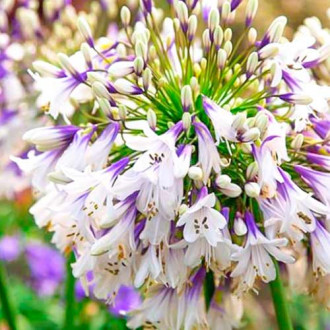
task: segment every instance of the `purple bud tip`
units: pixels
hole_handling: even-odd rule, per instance
[[[257,226],[256,226],[254,218],[252,213],[248,211],[246,211],[245,214],[245,218],[246,224],[248,228],[249,232],[251,232],[255,237],[258,230]]]

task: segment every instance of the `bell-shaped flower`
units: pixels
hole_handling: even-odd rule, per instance
[[[232,255],[233,260],[238,262],[235,268],[231,274],[231,277],[235,277],[242,276],[241,287],[243,291],[245,291],[253,287],[256,277],[259,277],[263,282],[267,283],[275,279],[276,275],[275,267],[271,257],[272,256],[277,260],[286,263],[294,263],[294,258],[281,251],[280,247],[286,246],[289,241],[285,238],[281,238],[269,239],[262,234],[255,222],[252,214],[247,210],[245,214],[245,219],[248,229],[247,239],[244,247]]]
[[[264,213],[266,232],[271,237],[275,237],[278,233],[286,235],[293,242],[300,241],[303,237],[303,233],[311,232],[315,229],[316,221],[315,216],[326,215],[329,213],[328,207],[315,199],[309,194],[300,189],[291,179],[287,173],[280,169],[281,176],[283,177],[283,183],[279,183],[276,197],[269,199],[259,199],[260,207]]]
[[[35,128],[27,132],[23,136],[24,140],[30,143],[35,144],[37,150],[42,152],[55,149],[64,148],[69,145],[77,131],[81,129],[77,126],[71,125],[67,125],[65,126],[61,126],[45,127]]]
[[[277,164],[273,157],[270,147],[267,145],[277,138],[277,136],[268,136],[262,143],[260,147],[253,145],[252,148],[253,154],[255,159],[258,164],[258,183],[261,188],[261,196],[266,198],[270,198],[274,196],[276,191],[277,186],[277,182],[283,182],[283,178],[280,174]]]
[[[213,126],[215,131],[217,145],[221,139],[226,139],[233,142],[237,141],[236,136],[236,131],[232,125],[234,120],[234,116],[231,112],[226,110],[222,108],[213,101],[205,96],[203,98],[203,106],[206,113],[211,120]]]
[[[182,179],[188,171],[191,153],[191,146],[187,145],[177,149],[175,145],[176,140],[182,129],[181,121],[164,134],[159,136],[149,128],[145,128],[145,133],[148,137],[133,136],[135,137],[126,137],[127,146],[134,150],[145,151],[137,160],[132,168],[123,175],[119,177],[115,185],[114,190],[115,194],[120,201],[138,190],[137,205],[138,210],[150,219],[159,214],[168,220],[172,220],[182,198],[183,190],[183,184]]]
[[[222,240],[221,230],[225,227],[227,223],[223,215],[218,211],[214,209],[216,198],[214,193],[208,194],[206,187],[203,187],[199,194],[197,202],[190,207],[179,219],[177,226],[184,226],[183,235],[185,240],[190,243],[195,242],[198,238],[202,237],[212,246],[216,246],[218,242]]]
[[[205,185],[208,180],[212,170],[216,173],[220,173],[221,169],[221,163],[220,156],[213,139],[211,134],[207,127],[203,123],[199,122],[194,122],[193,124],[195,128],[198,139],[198,160],[200,164],[203,171],[203,181]]]
[[[330,274],[330,234],[326,228],[319,222],[317,222],[315,230],[311,234],[310,241],[311,239],[311,245],[313,257],[313,270],[315,276],[320,275],[326,275]]]
[[[316,195],[328,208],[328,216],[330,219],[330,193],[329,189],[330,185],[330,173],[317,171],[300,165],[296,165],[294,170],[300,174],[302,178],[314,191]]]
[[[119,124],[114,122],[108,125],[92,145],[88,147],[86,154],[86,162],[95,170],[100,170],[106,165],[112,144],[113,144],[118,134],[120,126]]]

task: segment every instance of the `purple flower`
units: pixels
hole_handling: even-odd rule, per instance
[[[135,288],[131,286],[123,286],[125,285],[121,286],[118,292],[113,304],[110,308],[111,313],[117,316],[121,315],[125,315],[130,312],[137,309],[142,304],[142,300],[140,295],[137,290],[133,289]]]
[[[330,118],[327,118],[323,120],[318,120],[314,118],[311,119],[311,120],[314,125],[314,129],[318,135],[322,137],[323,139],[327,139],[330,135]]]
[[[20,251],[19,241],[18,237],[14,236],[4,236],[0,241],[0,260],[3,260],[8,262],[13,261],[19,257]]]
[[[44,296],[53,295],[59,284],[60,284],[64,277],[65,269],[65,264],[63,256],[58,252],[54,249],[44,244],[36,242],[32,242],[27,245],[26,250],[26,256],[28,264],[30,271],[30,276],[32,285],[39,295]]]

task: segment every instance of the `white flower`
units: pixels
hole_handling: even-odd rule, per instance
[[[315,230],[311,234],[311,244],[313,256],[313,270],[315,275],[321,274],[322,275],[330,274],[330,234],[323,226],[320,222],[317,222]]]
[[[178,330],[182,329],[186,330],[199,329],[205,328],[207,325],[204,300],[201,294],[203,286],[202,286],[205,275],[205,268],[201,268],[191,276],[190,281],[191,285],[186,285],[184,289],[179,293],[174,289],[159,285],[153,285],[148,291],[147,297],[144,301],[140,309],[132,313],[132,317],[128,323],[128,327],[136,328],[144,324],[156,325],[162,329],[171,330],[173,329]]]
[[[209,328],[213,330],[230,330],[240,327],[240,320],[243,315],[243,299],[235,295],[222,292],[218,289],[214,294],[214,298],[211,302],[208,312],[207,317]],[[216,301],[218,296],[221,297],[221,303]]]
[[[199,122],[195,122],[194,125],[198,138],[198,159],[203,171],[203,176],[204,174],[203,181],[205,185],[208,180],[212,170],[212,168],[215,173],[219,173],[221,170],[220,166],[221,164],[219,153],[216,147],[212,137],[207,127],[203,123]]]
[[[330,185],[330,174],[326,172],[315,171],[315,170],[302,166],[296,164],[295,169],[301,176],[303,180],[313,189],[316,195],[328,208],[328,215],[330,218],[330,193],[329,189]]]
[[[221,272],[229,268],[231,264],[231,257],[233,252],[238,250],[238,246],[237,246],[232,243],[230,234],[227,225],[220,232],[221,240],[217,242],[216,246],[210,245],[208,241],[204,237],[200,237],[192,243],[189,243],[188,242],[184,260],[186,265],[193,268],[199,265],[204,257],[206,265],[211,268],[215,272]],[[229,210],[227,207],[222,210],[222,214],[228,223]]]
[[[158,136],[149,128],[145,128],[145,134],[149,137],[127,137],[127,145],[131,148],[137,150],[145,151],[138,159],[132,168],[123,175],[118,178],[114,188],[115,195],[121,200],[135,192],[139,191],[137,198],[137,207],[140,212],[146,215],[150,219],[159,213],[164,219],[171,220],[174,216],[182,199],[183,187],[182,179],[187,173],[189,168],[191,151],[191,146],[187,145],[182,150],[177,150],[175,146],[176,139],[182,128],[182,124],[179,123],[165,134]]]
[[[87,149],[86,156],[86,162],[91,165],[94,170],[100,170],[106,165],[111,147],[115,140],[118,134],[119,130],[119,123],[111,123],[104,129],[102,133],[92,145]]]
[[[256,277],[260,277],[262,281],[267,283],[275,279],[276,275],[276,270],[270,255],[279,261],[286,263],[294,263],[294,258],[282,252],[279,248],[287,245],[287,238],[268,239],[260,232],[255,223],[252,214],[246,210],[245,219],[248,229],[248,233],[247,240],[244,247],[240,250],[232,255],[232,259],[239,262],[231,274],[232,277],[242,276],[242,285],[243,291],[252,288]]]
[[[294,242],[299,241],[303,238],[303,233],[308,232],[312,232],[315,228],[316,222],[315,215],[326,215],[328,211],[327,207],[323,204],[315,199],[309,194],[301,190],[282,169],[281,174],[285,182],[278,184],[278,190],[275,198],[267,199],[259,198],[260,207],[264,214],[266,231],[268,236],[275,237],[277,233],[284,234]]]
[[[279,172],[277,164],[272,155],[271,150],[268,145],[272,141],[278,138],[277,136],[270,136],[262,142],[260,147],[253,146],[253,154],[258,165],[258,183],[261,188],[261,194],[263,197],[270,198],[274,196],[276,191],[277,186],[277,182],[283,182],[283,179]]]
[[[234,120],[234,115],[230,111],[226,111],[208,98],[204,96],[203,99],[203,106],[206,113],[211,120],[215,130],[217,144],[224,138],[230,141],[237,141],[236,136],[236,131],[232,125]]]
[[[134,285],[137,287],[140,287],[148,276],[149,274],[155,281],[161,273],[162,271],[162,266],[161,262],[160,255],[156,253],[157,249],[157,247],[153,245],[150,245],[148,249],[144,253],[141,257],[139,263],[137,267],[137,270],[134,281]]]
[[[222,214],[218,211],[213,208],[215,206],[216,200],[214,193],[210,194],[207,194],[207,189],[203,188],[199,195],[198,201],[185,212],[180,218],[176,226],[184,226],[183,234],[186,241],[190,243],[196,241],[199,237],[203,237],[207,240],[210,245],[215,246],[222,239],[220,230],[226,226],[226,221]]]
[[[43,127],[33,129],[27,132],[23,135],[23,139],[28,142],[36,145],[36,149],[40,151],[46,151],[60,148],[65,147],[72,141],[73,137],[80,128],[72,125],[67,125],[65,126]]]
[[[41,191],[45,190],[48,184],[47,176],[54,168],[63,151],[62,149],[56,149],[39,154],[38,154],[33,150],[28,153],[27,158],[24,159],[12,156],[11,158],[19,167],[23,172],[27,173],[32,175],[32,183],[35,187]]]

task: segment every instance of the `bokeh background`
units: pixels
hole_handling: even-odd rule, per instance
[[[0,151],[1,155],[0,178],[0,255],[2,283],[0,293],[7,292],[10,302],[17,317],[19,329],[62,329],[65,324],[71,324],[70,329],[126,329],[125,323],[126,299],[129,295],[134,295],[137,305],[139,301],[138,294],[129,290],[123,291],[116,309],[108,307],[90,298],[85,298],[80,283],[73,279],[69,268],[70,254],[63,256],[51,245],[51,234],[38,229],[28,211],[33,202],[33,192],[29,189],[28,180],[21,178],[24,184],[13,180],[8,169],[12,164],[9,159],[10,153],[17,154],[23,152],[25,148],[20,145],[19,137],[26,126],[16,122],[13,126],[8,126],[8,110],[0,97]],[[264,32],[274,18],[280,15],[288,16],[288,26],[285,33],[288,38],[292,37],[293,33],[303,22],[305,17],[317,16],[325,27],[330,28],[330,20],[327,16],[327,10],[330,5],[330,0],[259,0],[259,11],[254,24],[260,33]],[[305,287],[298,281],[300,268],[303,272],[304,264],[293,270],[290,279],[290,307],[295,329],[317,330],[330,329],[330,316],[326,308],[314,297],[308,296]],[[9,66],[5,62],[6,75],[1,72],[2,65],[6,58],[4,48],[0,48],[0,95],[4,93],[3,80],[13,70],[18,76],[27,92],[32,83],[31,78],[25,71],[37,56],[52,56],[69,45],[75,34],[69,34],[63,43],[47,41],[47,47],[39,46],[43,41],[31,38],[22,40],[11,34],[9,42],[29,48],[28,54],[17,56]],[[276,329],[274,312],[268,290],[266,286],[258,295],[250,294],[245,303],[244,329]],[[99,1],[73,0],[72,4],[78,10],[97,10],[100,5]],[[37,109],[26,100],[24,111],[25,120],[40,120]],[[109,12],[98,12],[107,17],[106,21],[118,21],[118,11],[115,5],[116,1],[110,2]],[[56,35],[56,29],[62,29],[53,26],[40,8],[38,15],[47,30]],[[0,314],[0,330],[9,328],[4,318],[4,307],[1,303]],[[8,14],[9,24],[14,24],[15,10],[20,3],[16,1]],[[239,31],[244,21],[244,10],[240,10],[242,17],[238,16],[235,28]],[[166,0],[157,0],[156,4],[164,9],[168,8]],[[134,2],[135,1],[119,1],[120,5]],[[324,302],[329,304],[329,297],[321,297]],[[6,0],[0,0],[0,7],[5,5]],[[35,1],[35,6],[42,5],[42,1]],[[11,91],[14,98],[17,88]],[[2,43],[4,38],[2,34],[0,40]],[[18,189],[13,185],[21,185]]]

